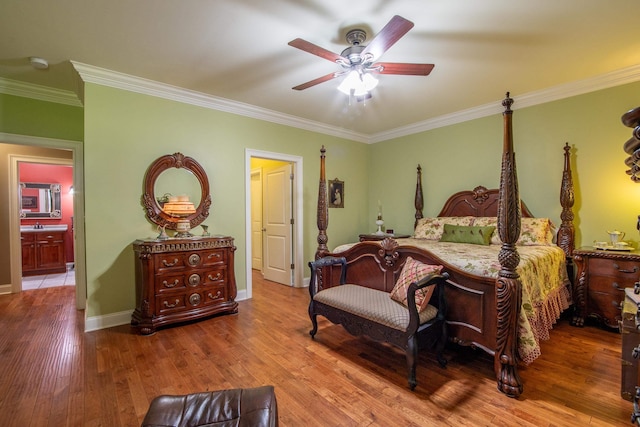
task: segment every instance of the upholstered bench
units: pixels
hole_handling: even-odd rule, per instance
[[[261,387],[242,389],[233,389],[174,396],[164,395],[156,397],[151,403],[148,411],[142,423],[142,427],[182,427],[213,426],[236,427],[278,427],[277,403],[273,385]]]
[[[317,315],[322,315],[335,324],[340,324],[350,333],[355,336],[365,335],[374,340],[393,344],[405,351],[408,370],[408,381],[411,391],[417,386],[416,373],[417,354],[419,346],[436,346],[438,361],[443,368],[446,364],[443,352],[447,337],[444,314],[446,309],[443,287],[448,277],[448,273],[436,274],[429,274],[420,280],[412,282],[405,287],[404,304],[396,301],[390,293],[356,284],[346,283],[347,266],[345,257],[327,257],[308,263],[311,269],[309,314],[313,325],[310,335],[314,337],[318,330]],[[340,266],[340,276],[339,285],[323,289],[318,284],[317,276],[322,270],[333,266]],[[418,303],[422,309],[418,311],[416,295],[424,290],[430,290],[422,294],[426,298]]]

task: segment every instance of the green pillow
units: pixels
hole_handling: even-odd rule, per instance
[[[440,240],[442,242],[465,243],[484,245],[490,245],[491,237],[496,227],[494,226],[464,226],[445,224],[442,236]]]

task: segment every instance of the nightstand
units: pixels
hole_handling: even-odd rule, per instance
[[[611,328],[619,329],[619,322],[621,318],[621,305],[625,298],[624,288],[632,287],[640,278],[640,251],[614,251],[596,250],[590,247],[584,247],[573,251],[573,257],[578,269],[573,295],[575,308],[572,324],[576,326],[583,326],[586,317],[593,316],[599,319],[602,323]]]
[[[397,233],[393,234],[389,234],[385,233],[383,234],[378,234],[372,233],[374,234],[360,234],[359,236],[359,240],[360,242],[367,241],[378,241],[382,240],[387,237],[395,239],[406,238],[412,237],[410,236],[412,235],[404,234],[399,234]]]

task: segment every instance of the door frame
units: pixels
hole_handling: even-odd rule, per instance
[[[85,237],[84,220],[85,216],[84,207],[84,174],[83,145],[81,141],[66,140],[5,133],[0,133],[0,142],[11,144],[67,150],[72,152],[72,157],[74,196],[73,206],[74,210],[74,231],[75,235],[74,248],[74,266],[76,281],[75,291],[76,295],[76,309],[85,310],[87,297],[86,274]],[[9,161],[10,174],[9,179],[9,225],[10,257],[12,292],[20,292],[22,276],[20,234],[20,226],[18,200],[18,162],[23,161],[33,162],[35,158],[39,163],[47,163],[46,158],[37,156],[19,155],[9,154]]]
[[[257,150],[246,148],[245,153],[245,262],[246,286],[246,299],[252,298],[252,267],[251,263],[252,255],[251,250],[252,246],[251,229],[251,157],[289,162],[294,164],[294,178],[293,211],[294,224],[293,231],[294,235],[293,240],[293,254],[294,262],[293,287],[303,287],[303,219],[303,199],[302,195],[303,187],[303,159],[301,156]]]

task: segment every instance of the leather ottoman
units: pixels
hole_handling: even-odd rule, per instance
[[[278,427],[277,405],[274,386],[262,386],[262,387],[242,389],[233,389],[174,396],[164,395],[154,398],[142,423],[142,427],[180,427],[184,426],[249,427]]]

